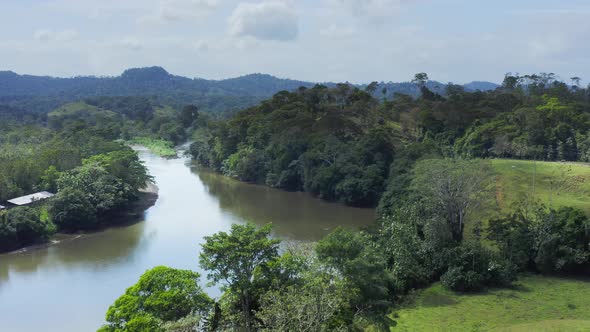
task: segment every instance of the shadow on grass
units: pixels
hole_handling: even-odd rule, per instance
[[[452,305],[458,303],[456,300],[449,296],[444,294],[438,293],[430,293],[430,294],[423,295],[425,296],[420,300],[422,306],[429,307],[436,307]]]

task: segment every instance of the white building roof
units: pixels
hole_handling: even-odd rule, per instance
[[[44,192],[40,192],[20,197],[9,200],[8,201],[9,203],[20,206],[29,204],[33,202],[46,199],[51,197],[55,195],[49,192],[43,191]]]
[[[4,209],[7,207],[0,205],[0,210]]]

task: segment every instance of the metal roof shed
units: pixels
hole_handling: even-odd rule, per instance
[[[55,195],[51,193],[46,191],[42,191],[44,192],[40,192],[20,197],[9,200],[7,201],[10,203],[14,205],[21,206],[27,205],[32,203],[46,199],[54,196]]]

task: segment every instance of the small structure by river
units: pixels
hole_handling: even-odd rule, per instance
[[[39,192],[11,199],[6,202],[10,203],[13,206],[22,206],[31,205],[43,200],[53,197],[55,194],[45,191],[41,191],[43,192]],[[0,205],[0,209],[6,208],[7,207],[1,206]]]

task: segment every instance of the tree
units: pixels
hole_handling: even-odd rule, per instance
[[[30,245],[48,238],[52,231],[52,226],[46,221],[40,219],[40,213],[37,209],[29,207],[17,207],[9,210],[6,214],[6,221],[15,230],[16,242],[20,245]]]
[[[533,235],[530,228],[530,221],[525,217],[525,213],[520,209],[514,213],[503,217],[490,220],[487,229],[487,239],[495,242],[500,250],[500,254],[506,259],[522,270],[528,269],[532,261]]]
[[[563,207],[556,210],[551,209],[538,214],[531,224],[531,231],[534,235],[534,242],[533,249],[535,253],[534,261],[538,270],[547,273],[555,272],[578,273],[584,274],[590,272],[590,234],[587,229],[590,229],[590,221],[583,211],[570,207]]]
[[[162,325],[166,322],[174,322],[193,314],[204,315],[211,309],[212,301],[198,284],[200,276],[197,272],[186,270],[178,270],[163,266],[159,266],[145,272],[136,284],[131,287],[111,305],[107,312],[106,317],[107,324],[100,331],[124,332],[157,331],[163,331]]]
[[[415,74],[414,78],[412,81],[412,82],[420,87],[424,87],[429,79],[428,74],[423,72]]]
[[[325,270],[316,262],[304,269],[301,284],[288,286],[280,290],[271,290],[263,295],[261,301],[261,309],[257,312],[256,316],[262,323],[261,331],[268,332],[274,331],[295,332],[323,332],[345,330],[342,322],[338,322],[338,316],[346,305],[347,298],[352,295],[345,281],[338,275]]]
[[[392,274],[393,284],[397,293],[402,294],[414,288],[428,284],[433,274],[432,267],[427,264],[427,255],[425,242],[419,236],[419,230],[422,226],[423,221],[416,215],[416,210],[413,206],[408,209],[402,208],[396,210],[394,214],[383,218],[380,222],[379,235],[379,239],[388,259]]]
[[[241,318],[239,324],[246,331],[254,331],[254,318],[253,311],[256,299],[254,292],[253,280],[255,271],[262,268],[278,258],[278,245],[281,241],[269,238],[271,229],[270,224],[258,229],[252,224],[239,225],[233,224],[229,233],[221,232],[205,237],[205,242],[202,246],[202,251],[199,259],[201,267],[208,271],[208,279],[215,283],[222,283],[224,289],[234,294],[237,298],[237,304]]]
[[[359,294],[351,300],[351,307],[356,308],[360,311],[367,309],[378,309],[388,307],[391,297],[389,293],[390,277],[386,269],[387,265],[386,259],[381,250],[375,247],[366,234],[356,231],[347,230],[343,228],[338,228],[319,242],[316,248],[319,261],[341,273],[350,284],[351,291],[355,291]]]
[[[576,88],[580,86],[580,84],[581,78],[576,76],[572,77],[570,79],[572,83],[572,86]]]
[[[199,115],[199,109],[197,106],[193,105],[186,105],[182,110],[180,114],[180,120],[185,128],[192,126],[192,125],[197,119]]]
[[[131,148],[126,147],[124,149],[102,154],[96,155],[82,161],[86,165],[97,165],[103,168],[112,175],[130,186],[135,192],[145,187],[147,182],[154,180],[149,175],[147,169],[137,155]]]
[[[507,73],[503,81],[502,85],[505,89],[509,90],[513,90],[517,87],[519,82],[521,78],[518,74],[513,75],[512,73]]]
[[[57,169],[55,166],[51,165],[45,170],[43,175],[41,177],[41,185],[42,189],[53,192],[57,191],[57,182],[61,174]]]
[[[100,165],[100,164],[94,163],[86,163],[86,164],[69,171],[62,174],[58,181],[59,192],[67,188],[78,190],[84,194],[89,202],[96,210],[99,215],[120,207],[132,197],[134,193],[133,188],[108,172]]]
[[[49,213],[54,224],[62,230],[67,231],[72,231],[94,229],[97,225],[96,209],[87,198],[84,192],[74,188],[67,187],[62,190],[53,198],[49,204]]]
[[[435,210],[446,220],[451,228],[454,240],[458,242],[462,240],[466,216],[480,206],[491,197],[491,191],[493,183],[493,172],[489,161],[448,159],[432,159],[418,162],[414,169],[414,178],[412,182],[413,191],[417,196],[422,197],[437,206]]]
[[[365,89],[366,92],[372,95],[377,89],[379,85],[379,83],[375,81],[374,81],[367,85],[367,87]]]

